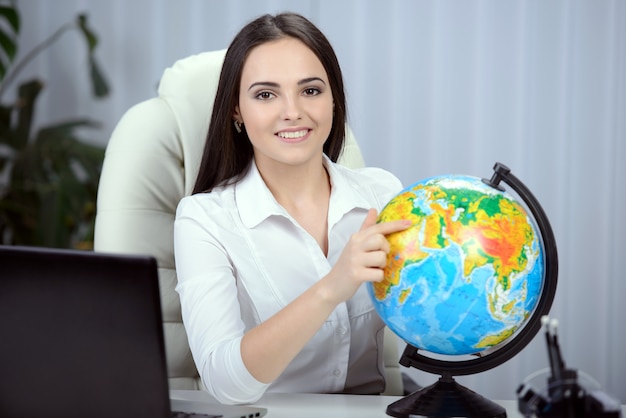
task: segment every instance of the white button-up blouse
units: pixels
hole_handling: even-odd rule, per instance
[[[324,255],[318,244],[277,202],[263,181],[254,163],[243,179],[235,184],[217,188],[210,193],[195,194],[182,199],[178,206],[175,224],[175,253],[178,282],[176,289],[180,296],[182,315],[195,363],[207,391],[223,403],[243,403],[256,401],[266,391],[328,393],[380,393],[384,388],[382,356],[383,324],[374,309],[365,286],[361,287],[350,300],[339,305],[316,334],[275,381],[270,384],[259,383],[245,368],[240,351],[240,341],[245,332],[261,323],[280,310],[329,272],[341,253],[350,236],[360,228],[369,208],[380,210],[401,188],[401,182],[389,172],[376,168],[349,169],[334,163],[325,157],[325,164],[331,180],[331,193],[328,216],[328,257]]]

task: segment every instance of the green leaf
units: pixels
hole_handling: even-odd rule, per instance
[[[88,44],[89,52],[92,53],[97,45],[98,41],[97,37],[91,29],[87,25],[87,15],[81,14],[78,17],[78,25],[86,40]]]
[[[5,20],[9,25],[0,25],[0,46],[4,53],[5,54],[0,54],[0,80],[3,80],[7,72],[10,63],[13,62],[17,52],[17,45],[16,41],[20,28],[20,20],[16,8],[13,6],[0,6],[0,23]],[[6,30],[7,29],[12,29],[12,33]]]
[[[25,147],[29,140],[34,116],[36,99],[43,88],[43,83],[38,80],[32,80],[20,85],[18,89],[18,97],[15,106],[17,113],[17,123],[12,140],[12,147],[16,149],[21,149]]]
[[[73,174],[75,169],[79,170],[79,174],[76,174],[76,181],[87,188],[97,188],[97,183],[99,179],[104,158],[104,147],[85,143],[76,137],[72,131],[79,126],[94,126],[93,121],[81,120],[66,123],[42,129],[37,136],[35,143],[42,153],[48,156],[52,170],[57,175],[64,173],[66,169]]]
[[[5,75],[7,71],[8,66],[12,63],[15,57],[17,50],[17,46],[14,40],[12,39],[0,28],[0,46],[4,53],[5,54],[0,54],[0,80],[3,80]]]
[[[0,6],[0,17],[3,17],[9,24],[15,33],[18,34],[20,31],[20,18],[16,8],[13,6]]]
[[[17,45],[13,38],[8,35],[4,30],[0,29],[0,46],[3,50],[9,62],[12,62],[15,57],[17,50]]]
[[[95,97],[100,98],[108,96],[110,90],[105,78],[96,61],[94,54],[95,49],[98,43],[97,35],[88,27],[87,19],[87,15],[82,14],[78,16],[78,25],[81,32],[84,36],[88,45],[88,55],[90,70],[90,76],[92,84],[92,91]]]
[[[84,175],[83,183],[86,188],[97,190],[97,188],[101,172],[105,152],[104,148],[93,146],[76,141],[70,151],[70,157],[80,168]]]
[[[108,96],[110,90],[107,82],[94,57],[90,55],[89,59],[90,65],[90,73],[92,85],[92,91],[95,97],[102,98]]]
[[[36,141],[45,140],[52,138],[63,138],[72,135],[75,130],[82,127],[87,128],[99,128],[102,126],[99,122],[86,118],[82,118],[44,127],[38,132]]]
[[[0,105],[0,144],[4,144],[9,145],[10,143],[8,137],[12,135],[11,122],[11,118],[13,110],[13,106],[4,106]]]

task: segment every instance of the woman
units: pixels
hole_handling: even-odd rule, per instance
[[[253,403],[267,390],[284,392],[379,393],[384,389],[382,357],[383,324],[373,309],[364,282],[381,280],[389,248],[385,235],[405,229],[408,225],[403,221],[376,224],[376,212],[402,188],[397,178],[384,170],[372,168],[353,170],[334,164],[343,148],[346,111],[341,71],[331,45],[320,31],[301,15],[287,14],[261,16],[244,27],[234,39],[225,57],[206,144],[193,195],[180,201],[175,226],[175,253],[182,312],[194,360],[207,390],[222,403]]]

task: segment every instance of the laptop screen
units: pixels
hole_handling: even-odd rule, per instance
[[[0,416],[44,416],[85,417],[138,416],[169,417],[169,399],[156,261],[153,257],[103,254],[91,252],[24,247],[0,246]]]

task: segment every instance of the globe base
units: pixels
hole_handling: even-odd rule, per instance
[[[507,416],[506,411],[502,406],[457,383],[450,375],[442,376],[436,383],[416,391],[395,402],[389,404],[386,411],[387,415],[399,418],[424,417],[449,417],[490,418],[503,418]]]

